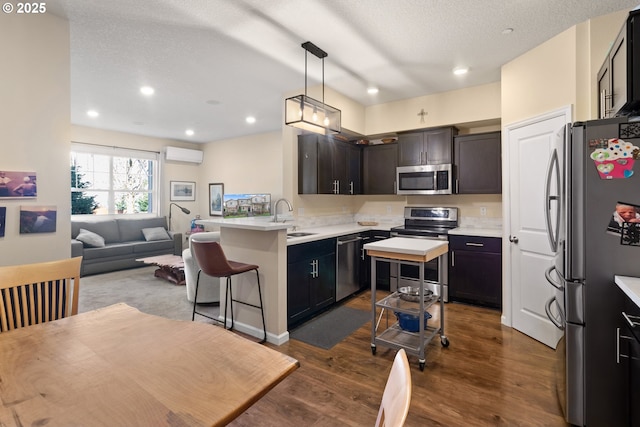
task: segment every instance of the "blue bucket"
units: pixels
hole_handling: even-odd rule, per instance
[[[411,332],[419,332],[419,317],[412,315],[406,313],[394,312],[397,318],[401,329]],[[427,321],[433,316],[428,312],[424,312],[424,328],[426,329],[427,325]]]

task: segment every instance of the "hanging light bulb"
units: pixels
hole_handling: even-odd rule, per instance
[[[317,107],[314,107],[312,115],[312,120],[315,122],[319,121],[318,120]]]

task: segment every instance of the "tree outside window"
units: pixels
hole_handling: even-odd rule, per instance
[[[72,210],[76,209],[75,204],[80,205],[83,198],[93,200],[96,204],[92,212],[78,207],[78,213],[113,214],[127,214],[152,213],[158,209],[153,204],[157,199],[156,180],[157,160],[145,158],[138,158],[133,155],[114,155],[80,151],[71,153],[72,187]],[[79,170],[83,171],[82,176],[78,177]]]

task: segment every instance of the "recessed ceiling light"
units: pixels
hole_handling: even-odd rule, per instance
[[[246,122],[250,124],[252,124],[256,122],[256,118],[252,116],[248,116],[246,119]]]
[[[194,131],[191,129],[187,129],[185,132],[185,134],[189,136],[193,136],[194,135]]]
[[[466,74],[469,70],[468,68],[464,67],[458,67],[453,70],[453,73],[456,75],[461,75]]]
[[[94,118],[99,116],[99,113],[97,111],[93,110],[88,110],[87,113],[88,116]]]
[[[510,34],[515,30],[512,28],[504,28],[506,29],[502,30],[502,34],[505,35]]]
[[[370,87],[367,90],[368,93],[374,95],[372,94],[377,94],[379,91],[380,90],[376,87],[372,87],[374,86]]]
[[[140,92],[144,95],[148,96],[153,95],[155,91],[154,88],[153,88],[149,86],[144,86],[140,88]]]

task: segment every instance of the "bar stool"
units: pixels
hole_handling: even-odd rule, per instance
[[[230,307],[231,317],[231,325],[230,330],[233,329],[234,324],[233,303],[236,302],[248,306],[260,309],[262,318],[264,337],[260,343],[264,343],[267,337],[262,298],[259,277],[258,266],[229,260],[227,259],[219,242],[212,241],[208,242],[204,241],[192,241],[193,252],[200,269],[197,277],[192,318],[192,322],[195,318],[195,313],[223,324],[226,330],[227,307]],[[213,277],[221,278],[226,277],[225,305],[224,322],[203,313],[196,311],[198,289],[201,272]],[[232,298],[231,276],[250,271],[256,271],[260,304],[257,305]]]

